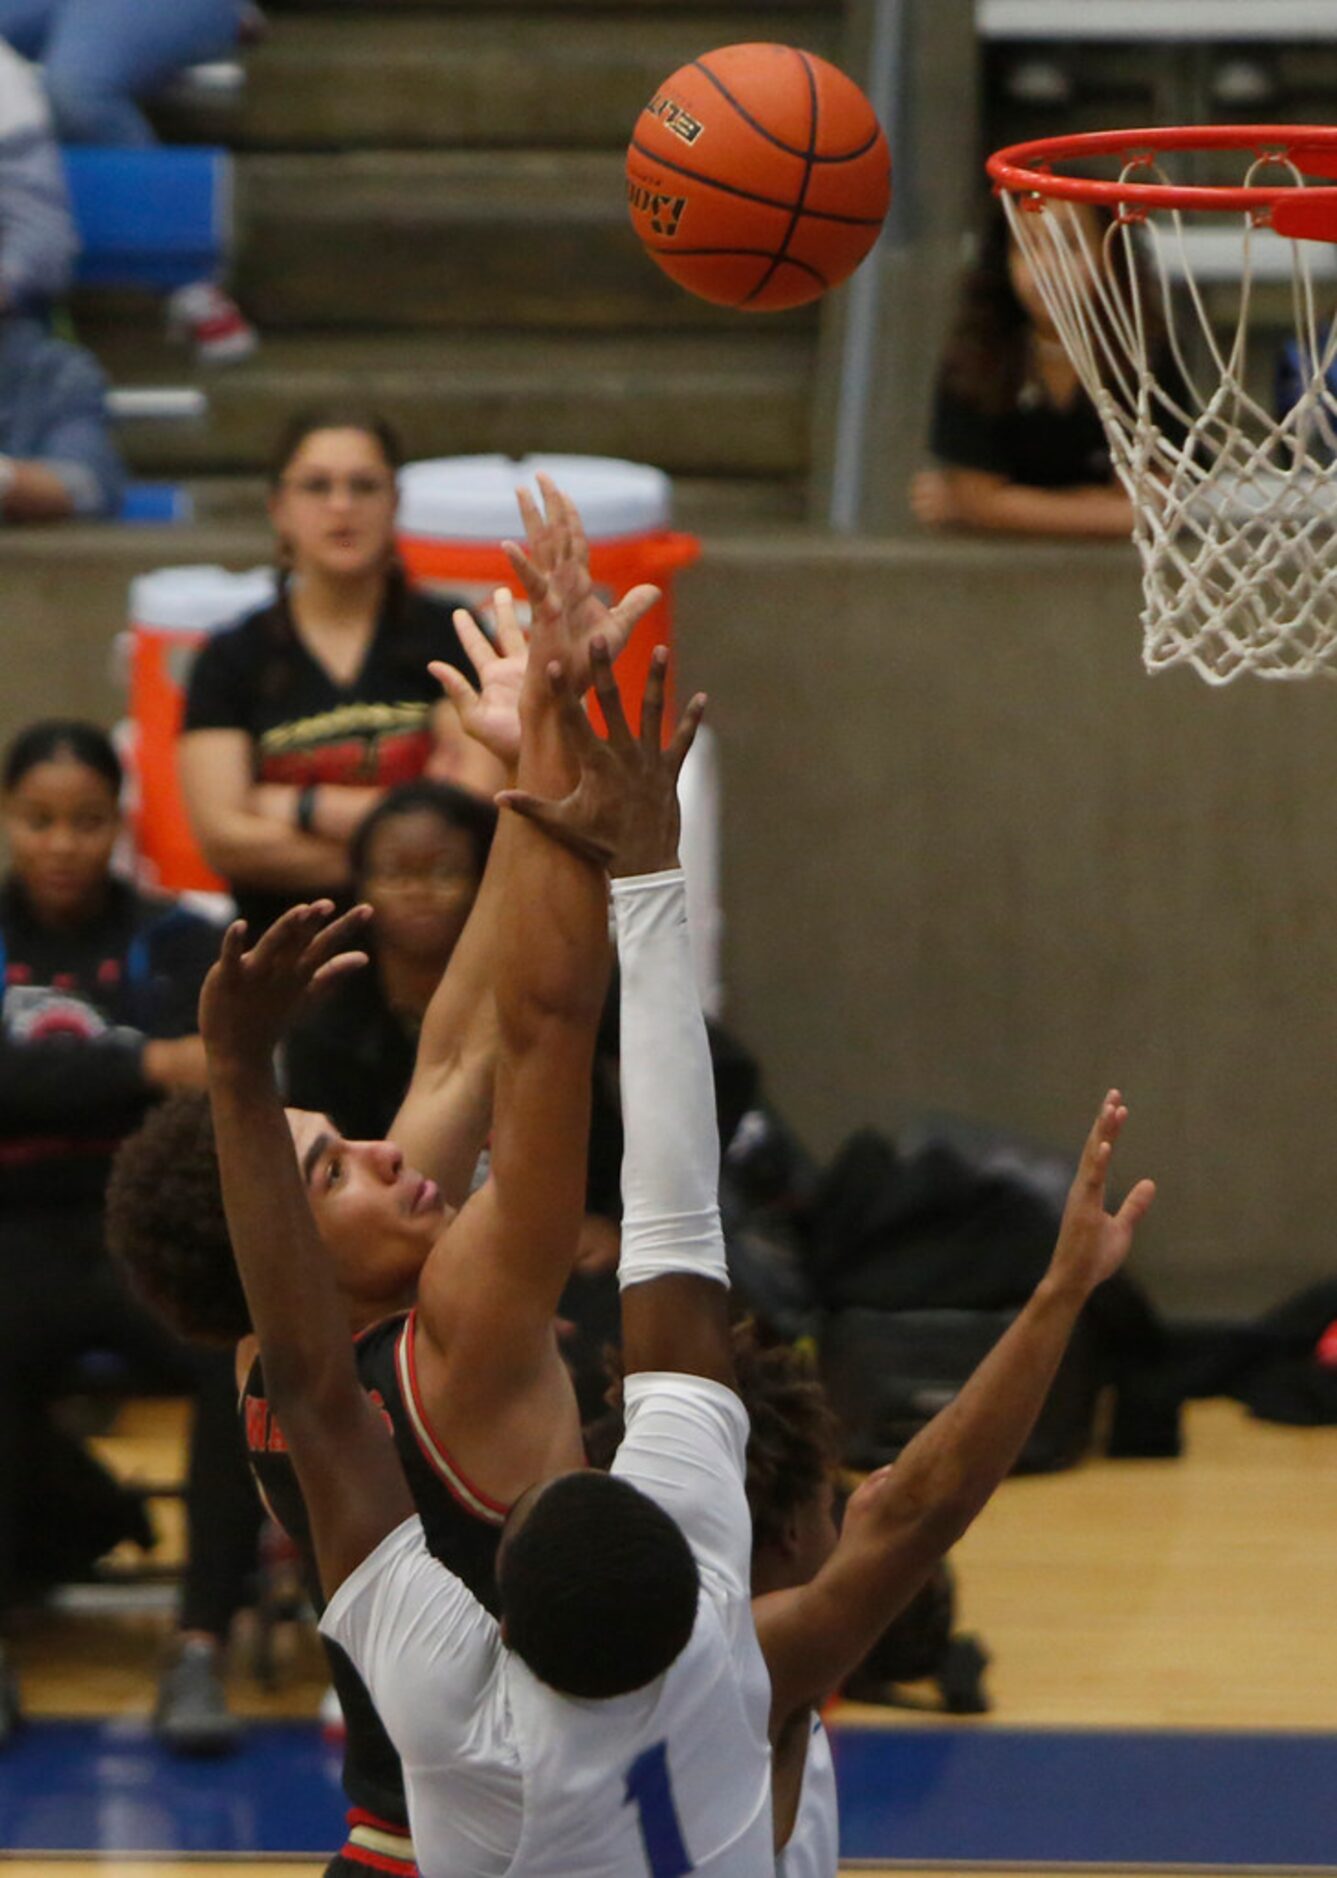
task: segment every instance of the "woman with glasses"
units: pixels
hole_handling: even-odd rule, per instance
[[[269,509],[278,545],[279,577],[276,601],[206,643],[190,678],[180,750],[181,780],[192,824],[207,860],[230,885],[254,938],[294,901],[327,895],[343,900],[350,885],[350,841],[386,789],[430,775],[489,796],[503,781],[499,765],[461,732],[453,709],[426,668],[435,659],[467,670],[449,603],[411,589],[394,550],[399,442],[384,419],[372,412],[334,409],[302,414],[285,431],[271,469]]]

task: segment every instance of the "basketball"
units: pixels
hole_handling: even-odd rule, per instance
[[[677,283],[709,302],[742,309],[773,312],[814,300],[850,275],[876,241],[889,204],[891,161],[888,143],[868,98],[846,74],[813,53],[775,43],[746,43],[715,49],[672,73],[641,113],[629,147],[626,172],[631,223],[653,261]]]

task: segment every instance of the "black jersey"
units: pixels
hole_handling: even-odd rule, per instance
[[[359,1379],[390,1427],[430,1549],[492,1613],[496,1614],[495,1557],[506,1508],[471,1486],[455,1466],[430,1425],[419,1395],[413,1361],[414,1312],[391,1317],[361,1333],[355,1343]],[[406,1831],[407,1815],[400,1762],[361,1680],[343,1651],[326,1640],[332,1675],[347,1724],[343,1784],[352,1805]],[[242,1425],[252,1470],[270,1512],[300,1550],[309,1595],[319,1612],[323,1603],[307,1514],[295,1470],[281,1431],[265,1399],[263,1376],[257,1359],[241,1396]]]

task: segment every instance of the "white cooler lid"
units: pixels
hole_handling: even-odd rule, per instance
[[[238,573],[217,566],[197,565],[161,569],[135,579],[130,586],[130,618],[133,625],[152,631],[217,631],[233,625],[244,616],[269,604],[275,596],[276,578],[273,569],[260,568]]]
[[[493,454],[420,461],[408,465],[400,472],[399,532],[417,538],[494,543],[521,533],[514,491],[523,482],[535,490],[534,477],[542,469],[577,502],[590,541],[602,541],[665,528],[671,519],[671,484],[665,472],[651,466],[612,458],[575,455],[531,455],[519,459]]]

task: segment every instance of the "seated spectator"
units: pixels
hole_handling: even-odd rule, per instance
[[[338,981],[332,991],[291,1033],[285,1047],[286,1098],[295,1106],[328,1114],[345,1137],[372,1140],[387,1136],[412,1078],[421,1023],[476,899],[495,828],[497,810],[479,797],[445,784],[424,780],[389,792],[362,824],[349,849],[355,897],[372,905],[376,915],[366,941],[371,967]]]
[[[0,0],[0,34],[16,51],[39,64],[54,117],[57,136],[62,142],[120,148],[144,147],[157,141],[139,102],[164,88],[181,69],[231,52],[251,10],[240,0],[169,0],[163,4],[146,4],[144,0]],[[258,337],[233,300],[212,280],[184,285],[170,297],[169,326],[194,345],[202,364],[223,364],[251,355]]]
[[[929,447],[942,467],[921,472],[911,484],[911,504],[918,521],[927,525],[1035,535],[1128,536],[1134,523],[1131,501],[1114,475],[1103,426],[1054,328],[1027,261],[1012,238],[1002,206],[992,202],[976,265],[964,283],[961,303],[940,370]],[[1090,249],[1099,254],[1108,217],[1097,206],[1069,204],[1082,219]]]
[[[0,314],[26,313],[40,316],[68,291],[78,246],[59,149],[55,141],[48,104],[36,69],[0,40]]]
[[[194,1017],[201,982],[218,949],[217,929],[172,903],[140,894],[110,872],[119,827],[120,766],[108,738],[91,724],[56,720],[33,725],[16,739],[3,762],[3,807],[12,868],[0,888],[0,1263],[5,1306],[0,1315],[0,1744],[11,1735],[19,1716],[17,1688],[5,1656],[2,1626],[20,1598],[80,1568],[126,1537],[152,1544],[142,1505],[52,1421],[49,1401],[81,1354],[114,1352],[138,1373],[197,1396],[187,1507],[191,1545],[176,1654],[164,1680],[159,1726],[173,1746],[217,1750],[231,1744],[237,1726],[225,1709],[218,1669],[221,1647],[255,1559],[258,1519],[237,1424],[230,1356],[188,1352],[133,1300],[103,1251],[104,1191],[113,1151],[159,1096],[204,1086],[204,1056]]]
[[[105,378],[91,355],[81,347],[49,336],[37,319],[0,316],[0,517],[8,524],[112,517],[119,511],[124,479],[122,463],[111,437],[105,405]]]
[[[449,603],[410,588],[395,553],[396,475],[402,457],[392,428],[375,413],[335,409],[299,415],[284,434],[272,467],[270,513],[278,540],[279,590],[276,602],[207,642],[190,676],[180,751],[181,778],[188,812],[205,857],[231,887],[255,938],[288,904],[317,895],[346,896],[350,882],[349,842],[388,788],[428,774],[490,795],[504,780],[500,764],[462,734],[455,712],[426,668],[433,659],[467,668]]]

